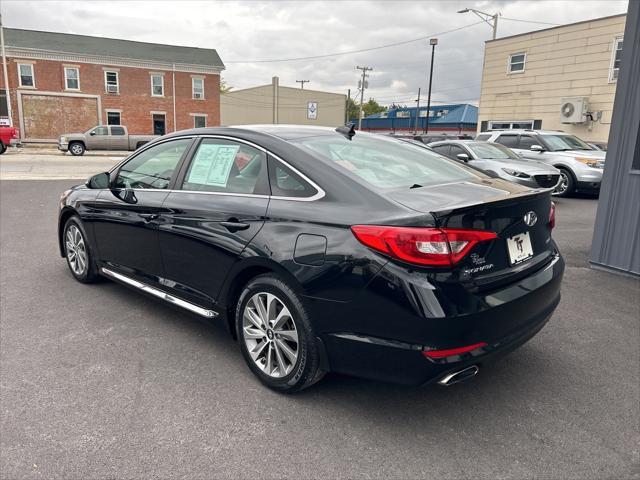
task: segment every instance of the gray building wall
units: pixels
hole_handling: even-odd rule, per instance
[[[618,79],[606,163],[596,218],[590,261],[593,267],[629,273],[640,276],[640,89],[638,81],[640,77],[640,1],[629,1],[620,71]]]

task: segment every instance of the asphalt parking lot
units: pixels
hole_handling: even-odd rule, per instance
[[[589,269],[587,259],[597,202],[590,198],[558,199],[556,238],[567,259],[563,299],[551,322],[532,341],[468,382],[452,387],[407,388],[330,374],[322,382],[296,396],[282,396],[261,386],[245,365],[237,347],[221,324],[205,325],[188,314],[110,282],[87,286],[74,282],[56,248],[57,205],[60,192],[78,180],[0,181],[0,420],[0,476],[7,479],[22,478],[436,478],[441,479],[480,478],[640,478],[640,281]]]

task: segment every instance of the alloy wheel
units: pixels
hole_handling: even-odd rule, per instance
[[[565,192],[567,190],[569,183],[569,179],[566,173],[562,171],[560,173],[560,180],[553,193],[557,194],[561,194]]]
[[[243,314],[243,334],[246,348],[255,365],[263,372],[273,378],[279,378],[285,376],[291,372],[295,366],[299,355],[299,342],[298,333],[294,319],[286,305],[276,296],[267,292],[260,292],[255,294],[250,298],[245,306]]]
[[[80,155],[82,152],[82,147],[78,144],[76,143],[71,146],[71,150],[73,154],[78,155]]]
[[[83,275],[87,269],[87,252],[83,236],[79,229],[76,225],[72,225],[67,229],[65,241],[67,261],[73,272],[79,276]]]

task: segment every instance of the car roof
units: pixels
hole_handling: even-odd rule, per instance
[[[499,130],[493,130],[489,132],[481,132],[481,134],[487,133],[494,134],[509,133],[516,134],[520,134],[524,133],[528,134],[547,135],[559,135],[557,134],[566,135],[570,135],[569,133],[557,130],[542,130],[520,129],[501,129]]]
[[[431,142],[427,145],[432,146],[434,146],[446,144],[460,144],[464,145],[473,144],[479,143],[477,144],[487,144],[487,142],[472,140],[474,139],[452,139],[450,140],[444,140],[433,142]]]

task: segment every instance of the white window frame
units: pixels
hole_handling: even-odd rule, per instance
[[[154,73],[150,75],[151,88],[151,96],[154,97],[164,97],[165,95],[164,75],[156,73]],[[161,79],[161,83],[162,93],[160,94],[155,94],[154,91],[154,82],[153,84],[154,77],[158,77]]]
[[[525,72],[526,67],[527,53],[525,52],[518,52],[509,55],[507,69],[507,74],[521,74]],[[518,63],[522,63],[522,67],[523,66],[522,70],[512,70],[512,58],[515,56],[519,56],[521,55],[525,56],[524,57],[522,62],[515,62]]]
[[[114,125],[108,123],[109,117],[109,113],[117,113],[119,116],[119,122],[116,126],[122,126],[122,110],[110,109],[106,109],[105,112],[105,125],[109,126],[113,126]]]
[[[200,76],[192,76],[192,99],[197,100],[204,100],[205,98],[205,87],[204,89],[205,78]],[[196,94],[195,89],[195,81],[197,80],[201,80],[202,84],[202,90],[201,97],[196,97],[195,94]]]
[[[105,68],[104,73],[104,81],[105,93],[110,94],[119,94],[119,71],[115,70],[106,70]],[[115,74],[116,78],[116,85],[117,89],[116,92],[109,92],[108,90],[107,75],[108,74],[111,73]]]
[[[613,44],[611,60],[609,72],[609,76],[608,83],[617,83],[617,74],[614,78],[614,74],[618,69],[618,76],[619,74],[619,68],[617,69],[614,68],[616,55],[618,46],[623,40],[623,36],[614,38]]]
[[[21,62],[17,64],[17,70],[19,83],[19,87],[22,88],[31,88],[35,89],[36,85],[34,67],[33,63]],[[31,73],[31,77],[33,85],[23,85],[22,82],[21,67],[24,66],[28,66],[30,69]]]
[[[196,128],[206,128],[208,123],[207,120],[208,114],[202,113],[192,113],[190,114],[193,118],[193,127]],[[196,118],[204,118],[204,127],[196,127]]]
[[[509,124],[508,130],[514,129],[513,124],[516,123],[530,123],[531,125],[529,129],[533,130],[534,124],[534,120],[506,120],[502,121],[488,121],[487,131],[494,131],[493,124]],[[505,130],[504,128],[500,128],[496,130]],[[522,129],[522,127],[518,127],[518,129]]]
[[[407,110],[403,111],[400,111],[396,112],[396,118],[411,118],[411,112]]]
[[[74,91],[80,91],[80,74],[79,67],[73,66],[63,66],[65,87],[65,90]],[[67,72],[69,70],[75,70],[77,73],[77,81],[78,85],[77,88],[73,88],[69,87],[68,83],[69,77],[68,79]]]

